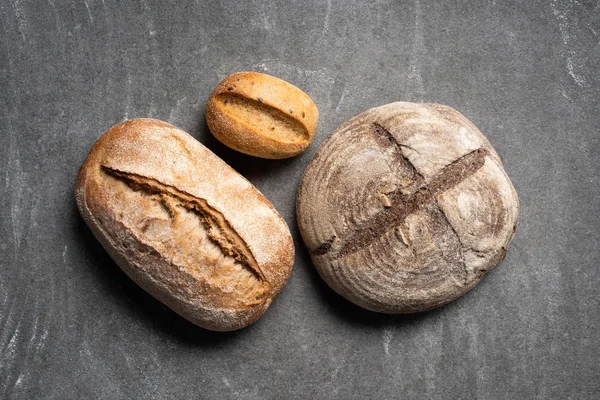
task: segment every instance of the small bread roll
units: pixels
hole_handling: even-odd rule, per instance
[[[135,119],[116,125],[101,136],[93,147],[80,170],[76,187],[76,201],[82,216],[96,237],[123,271],[144,289],[183,317],[203,328],[218,331],[236,330],[251,324],[263,314],[288,280],[294,260],[294,247],[289,229],[275,209],[255,187],[218,157],[188,134],[164,122],[151,119]]]
[[[280,159],[294,156],[304,151],[312,142],[317,128],[318,110],[311,98],[301,90],[287,82],[269,75],[253,72],[239,72],[228,76],[215,88],[208,101],[206,109],[206,118],[209,129],[218,140],[229,147],[240,152],[258,157],[270,159]]]

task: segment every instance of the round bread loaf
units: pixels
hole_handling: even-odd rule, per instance
[[[441,105],[398,102],[369,110],[344,123],[320,147],[307,169],[299,187],[297,198],[297,215],[300,231],[314,264],[322,277],[336,292],[366,309],[384,313],[406,313],[424,311],[441,306],[465,294],[502,260],[514,235],[518,216],[518,198],[497,154],[483,134],[467,119],[453,108]]]
[[[242,328],[257,320],[267,309],[290,275],[294,258],[294,247],[288,227],[273,207],[255,187],[218,157],[188,134],[164,122],[150,119],[138,119],[124,122],[113,127],[101,136],[93,147],[79,172],[76,189],[76,200],[82,216],[96,237],[124,272],[149,293],[191,322],[209,330],[226,331]]]
[[[253,72],[239,72],[228,76],[215,88],[207,103],[206,110],[206,118],[209,129],[218,140],[233,149],[253,156],[270,159],[280,159],[294,156],[302,152],[312,143],[317,126],[318,110],[311,98],[300,89],[281,79],[265,74]]]

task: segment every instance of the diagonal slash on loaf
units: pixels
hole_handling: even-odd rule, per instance
[[[395,190],[387,195],[389,200],[388,206],[379,212],[371,219],[360,223],[348,234],[344,238],[340,238],[341,245],[334,250],[332,245],[337,237],[333,237],[315,249],[312,255],[324,255],[330,253],[331,259],[339,259],[352,254],[368,246],[391,230],[399,226],[410,215],[435,203],[435,211],[443,215],[444,223],[454,230],[437,203],[436,196],[455,186],[472,175],[484,165],[488,150],[480,148],[468,153],[445,167],[427,183],[424,178],[415,168],[402,151],[403,145],[399,143],[390,132],[378,123],[373,123],[373,134],[378,143],[383,147],[392,146],[394,161],[409,174],[408,178],[412,183],[407,187]]]
[[[173,198],[177,201],[177,205],[185,208],[193,212],[199,217],[199,221],[207,230],[209,239],[220,248],[222,253],[235,259],[256,276],[258,280],[268,282],[264,274],[244,240],[239,236],[220,212],[209,205],[206,200],[192,195],[173,186],[165,184],[153,178],[146,177],[135,173],[121,171],[103,164],[102,169],[108,174],[123,181],[135,191],[145,191],[151,194],[159,194]],[[241,247],[236,246],[235,242],[242,243]]]

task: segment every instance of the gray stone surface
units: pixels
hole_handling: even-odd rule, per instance
[[[600,397],[600,155],[600,3],[596,1],[343,1],[216,1],[130,2],[111,0],[0,1],[0,159],[1,170],[0,353],[0,399],[248,398],[330,398],[595,399]],[[398,100],[437,102],[453,106],[477,124],[499,152],[520,195],[521,217],[517,234],[505,261],[465,297],[439,310],[412,316],[385,316],[363,311],[334,294],[317,276],[295,226],[295,190],[304,169],[320,142],[342,122],[368,108]],[[192,326],[144,293],[120,271],[86,228],[75,207],[73,189],[78,169],[98,135],[117,122],[134,117],[161,118],[190,132],[249,179],[273,202],[292,228],[298,255],[290,282],[263,318],[249,329],[227,334],[211,333]],[[259,160],[230,151],[211,138],[204,121],[204,104],[211,90],[226,74],[241,70],[263,71],[288,80],[310,93],[322,113],[315,143],[304,155],[284,161]]]

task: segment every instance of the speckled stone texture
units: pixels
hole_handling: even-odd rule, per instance
[[[600,2],[587,0],[501,1],[275,1],[119,2],[114,0],[36,1],[0,0],[0,228],[0,399],[264,398],[357,399],[373,398],[592,399],[600,398],[600,212]],[[518,231],[504,262],[466,296],[438,310],[415,315],[391,317],[362,310],[334,293],[317,275],[295,225],[295,194],[301,175],[318,146],[338,125],[366,109],[398,100],[447,104],[460,111],[490,139],[518,192],[521,207]],[[94,238],[77,212],[73,194],[77,170],[100,134],[124,118],[151,117],[167,121],[191,133],[258,187],[290,224],[298,254],[290,282],[263,317],[250,328],[224,335],[198,329],[155,301],[122,273]],[[288,81],[312,96],[321,113],[314,144],[299,157],[278,161],[257,159],[228,150],[209,134],[204,118],[205,101],[218,82],[230,73],[242,70],[265,72]]]

